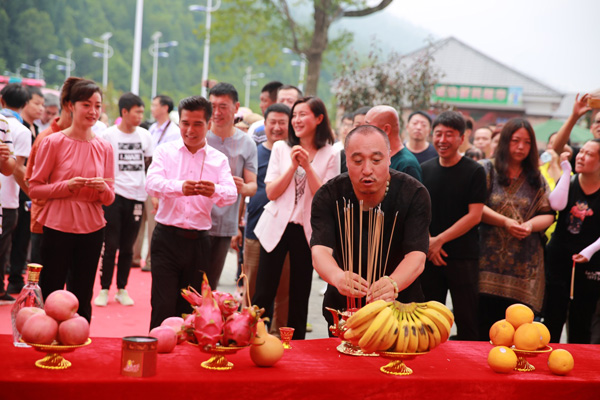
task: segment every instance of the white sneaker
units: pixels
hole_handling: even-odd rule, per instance
[[[125,306],[130,306],[134,305],[134,301],[132,300],[128,294],[127,290],[123,289],[119,289],[116,295],[115,296],[115,301],[116,301]]]
[[[94,305],[103,307],[107,306],[108,300],[108,296],[109,290],[107,289],[102,289],[99,294],[94,300]]]

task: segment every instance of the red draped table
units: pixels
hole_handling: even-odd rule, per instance
[[[537,369],[532,372],[495,373],[487,366],[487,354],[491,346],[483,342],[447,342],[429,353],[406,362],[415,372],[409,376],[391,376],[383,373],[378,369],[388,361],[380,357],[356,357],[339,354],[336,350],[339,339],[323,339],[292,342],[293,349],[285,351],[284,357],[273,368],[258,368],[251,362],[248,348],[226,358],[236,365],[232,371],[209,371],[199,365],[210,357],[189,344],[178,345],[172,354],[158,354],[157,373],[155,377],[137,378],[120,376],[121,339],[111,338],[92,338],[92,343],[64,356],[73,364],[67,370],[46,370],[35,367],[34,362],[44,355],[32,349],[15,348],[9,335],[0,335],[0,399],[82,399],[86,400],[147,399],[254,399],[297,399],[302,398],[319,399],[390,399],[417,398],[421,399],[460,398],[493,400],[534,399],[600,399],[600,346],[588,345],[553,345],[569,350],[575,358],[575,369],[565,377],[551,374],[546,364],[548,354],[543,354],[529,360]]]

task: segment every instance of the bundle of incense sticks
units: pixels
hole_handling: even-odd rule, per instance
[[[368,209],[366,238],[367,244],[367,253],[366,278],[368,287],[384,276],[387,264],[398,213],[396,213],[389,239],[385,261],[383,260],[384,226],[384,213],[380,207]],[[354,272],[354,240],[355,236],[354,221],[354,205],[349,201],[343,198],[343,216],[340,215],[339,203],[336,203],[338,226],[341,243],[342,268],[345,273],[347,287],[352,287],[352,272]],[[362,254],[363,234],[363,202],[359,201],[358,228],[358,275],[363,276]],[[354,296],[347,296],[347,310],[356,310],[361,302]]]

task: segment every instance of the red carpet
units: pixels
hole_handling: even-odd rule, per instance
[[[117,338],[136,335],[147,335],[150,323],[150,306],[151,272],[142,272],[140,268],[131,268],[127,289],[130,296],[136,303],[132,306],[125,307],[113,300],[117,290],[115,286],[111,287],[109,295],[109,304],[105,307],[97,307],[92,302],[92,319],[90,337],[113,337]],[[0,310],[0,334],[12,334],[10,311],[13,305],[1,305]],[[101,289],[98,276],[94,289],[94,298]]]

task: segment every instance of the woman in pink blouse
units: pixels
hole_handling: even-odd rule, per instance
[[[90,321],[93,287],[103,241],[105,222],[102,205],[110,205],[115,197],[113,188],[114,172],[113,150],[109,143],[95,136],[91,129],[100,116],[102,107],[102,91],[93,81],[71,77],[64,83],[63,92],[68,93],[68,107],[73,119],[71,127],[46,138],[40,144],[33,173],[29,182],[31,198],[48,200],[38,220],[44,227],[41,250],[44,266],[39,279],[44,299],[53,291],[64,288],[67,283],[67,289],[75,294],[79,300],[79,314]]]

